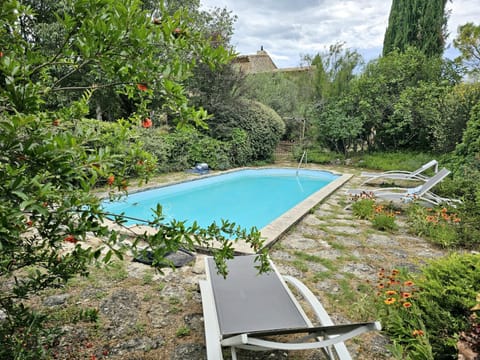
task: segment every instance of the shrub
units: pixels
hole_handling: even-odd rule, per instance
[[[374,299],[375,307],[384,329],[393,341],[392,353],[399,358],[424,359],[453,359],[457,356],[456,342],[461,333],[470,329],[470,310],[475,304],[475,299],[480,290],[480,254],[452,254],[447,257],[433,261],[421,269],[421,273],[414,274],[394,269],[390,271],[383,269],[379,272],[379,281],[375,284],[376,292]]]
[[[383,330],[387,332],[392,342],[391,351],[397,358],[428,359],[433,359],[432,349],[427,337],[427,330],[423,322],[420,309],[418,303],[420,296],[419,290],[415,283],[409,278],[408,274],[393,268],[390,272],[385,269],[381,269],[378,274],[378,281],[375,285],[376,289],[376,294],[374,298],[374,302],[377,315],[381,321]]]
[[[285,124],[279,115],[272,109],[260,103],[244,99],[239,101],[236,106],[220,107],[216,109],[214,118],[209,121],[210,134],[214,137],[228,141],[232,140],[232,132],[236,129],[242,129],[247,133],[252,151],[252,156],[251,160],[272,160],[274,151],[280,140],[285,130]]]
[[[428,208],[415,204],[409,207],[407,212],[412,232],[418,235],[424,236],[434,243],[446,248],[452,247],[458,244],[458,239],[457,232],[461,222],[460,216],[459,218],[456,212],[449,211],[447,208],[436,209]]]
[[[378,230],[383,231],[387,231],[392,232],[397,230],[398,228],[397,224],[395,222],[395,215],[391,212],[379,212],[381,213],[377,213],[373,216],[372,223],[373,227]]]
[[[423,315],[425,325],[428,330],[428,336],[437,359],[456,358],[456,339],[461,332],[469,328],[470,309],[475,305],[475,298],[480,290],[480,254],[453,254],[447,257],[432,262],[422,270],[422,275],[416,280],[421,290],[419,307]]]
[[[381,231],[394,231],[398,229],[398,227],[395,222],[395,212],[391,209],[383,205],[378,205],[373,198],[366,197],[368,198],[361,198],[355,201],[352,205],[352,210],[354,215],[362,219],[367,219],[371,221],[374,228]]]
[[[230,158],[230,148],[228,143],[208,137],[193,129],[186,129],[182,130],[178,130],[170,134],[166,134],[160,131],[153,132],[144,138],[144,149],[156,156],[159,160],[158,167],[159,171],[165,172],[172,171],[181,171],[191,167],[197,163],[206,161],[212,169],[225,169],[231,167]]]
[[[375,206],[375,201],[372,199],[361,199],[356,201],[352,204],[352,208],[353,214],[361,219],[371,219],[373,216],[375,212],[374,210]]]

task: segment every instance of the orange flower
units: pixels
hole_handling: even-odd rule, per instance
[[[423,336],[424,334],[425,333],[421,330],[415,329],[414,331],[413,329],[412,336],[416,337],[417,336]]]
[[[394,290],[389,290],[384,293],[388,296],[396,295],[394,294],[398,293]]]
[[[65,242],[69,242],[74,244],[78,242],[77,238],[76,240],[75,237],[73,235],[69,235],[65,237],[64,240]]]
[[[403,302],[403,307],[406,308],[410,308],[412,305],[413,304],[409,302],[405,302],[404,304]]]
[[[407,298],[411,298],[412,296],[412,294],[408,292],[403,292],[402,294],[402,298],[407,299]]]
[[[395,269],[392,270],[392,275],[395,276],[399,274],[399,270]]]
[[[396,299],[391,297],[384,300],[384,302],[385,304],[390,305],[395,303],[396,301]]]
[[[52,125],[55,126],[59,126],[60,122],[60,120],[59,119],[55,119],[54,121],[53,119]]]
[[[107,179],[107,183],[108,185],[112,185],[113,184],[115,180],[115,176],[114,175],[110,175]]]
[[[4,54],[1,50],[0,53],[0,58],[4,56]]]
[[[146,128],[150,128],[153,124],[152,120],[149,118],[145,118],[142,122],[142,127]]]
[[[404,284],[406,286],[412,286],[415,284],[411,281],[405,281]]]
[[[380,289],[383,289],[384,288],[384,284],[382,283],[380,283],[376,286]]]
[[[140,83],[137,84],[137,89],[141,91],[147,91],[148,89],[147,85]]]

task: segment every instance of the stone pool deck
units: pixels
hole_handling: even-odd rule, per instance
[[[346,207],[350,202],[343,189],[357,186],[362,182],[358,176],[353,176],[339,189],[324,199],[283,235],[269,250],[270,255],[281,273],[295,276],[305,283],[319,298],[336,323],[370,320],[367,301],[369,282],[375,281],[380,268],[390,269],[404,267],[414,270],[429,260],[443,256],[445,252],[431,245],[422,238],[410,235],[405,222],[400,216],[398,220],[399,230],[394,233],[381,232],[372,228],[370,222],[356,219]],[[93,345],[91,350],[100,360],[102,351],[108,350],[108,359],[168,359],[172,360],[205,359],[203,320],[198,280],[204,278],[203,255],[197,255],[195,262],[174,271],[166,268],[164,274],[155,273],[151,267],[125,259],[120,265],[124,271],[123,276],[112,279],[113,272],[93,274],[88,282],[69,288],[64,293],[68,296],[54,306],[69,307],[80,303],[86,307],[98,307],[101,329],[94,336],[76,326],[72,327],[69,335],[64,338],[62,344],[68,344],[70,335],[72,339],[87,338]],[[388,341],[381,333],[368,333],[346,343],[354,359],[392,359],[385,347]],[[296,359],[319,360],[325,358],[319,350],[299,353],[241,353],[239,359]],[[359,174],[359,169],[337,167],[324,169],[342,173]],[[229,359],[227,351],[224,358]]]

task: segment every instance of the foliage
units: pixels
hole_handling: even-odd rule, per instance
[[[316,134],[317,140],[320,144],[325,146],[330,150],[340,153],[342,153],[345,157],[348,151],[355,148],[356,141],[362,131],[363,123],[361,118],[350,115],[348,111],[349,106],[348,102],[339,101],[337,102],[331,102],[320,108],[311,115],[313,124],[311,132]]]
[[[242,99],[234,106],[225,107],[219,108],[212,119],[208,121],[209,128],[212,136],[228,141],[231,139],[234,129],[241,129],[247,133],[252,153],[252,160],[256,161],[261,160],[271,160],[275,149],[285,130],[285,124],[278,114],[270,108],[258,102]]]
[[[392,342],[390,350],[395,357],[399,359],[434,359],[432,349],[427,337],[428,330],[425,325],[422,319],[422,314],[418,303],[421,298],[421,293],[415,283],[409,278],[407,274],[396,269],[388,270],[381,268],[378,274],[378,281],[375,285],[376,294],[374,300],[375,307],[377,315],[381,321],[383,329],[389,335]]]
[[[332,152],[325,150],[323,151],[317,147],[313,148],[308,148],[306,155],[306,161],[304,161],[308,163],[323,164],[330,164],[338,162],[340,159],[344,160],[344,155],[339,153]],[[295,159],[299,161],[303,153],[303,148],[299,146],[294,148],[293,154]]]
[[[352,210],[354,215],[362,219],[367,219],[371,221],[373,227],[378,230],[382,231],[386,231],[393,232],[399,228],[395,222],[395,216],[396,214],[393,210],[386,206],[377,204],[373,197],[369,197],[367,193],[366,195],[355,199],[355,201],[352,205]]]
[[[407,211],[410,226],[412,231],[417,235],[425,237],[435,244],[445,248],[452,248],[456,246],[459,241],[457,233],[458,229],[461,225],[461,219],[451,208],[450,211],[446,208],[436,209],[428,208],[415,204],[411,205]]]
[[[447,36],[446,29],[448,14],[445,13],[445,7],[447,0],[438,0],[425,2],[421,2],[410,0],[393,0],[388,25],[385,35],[384,40],[383,54],[384,56],[397,49],[403,52],[408,46],[414,46],[420,50],[428,56],[441,56],[444,50],[445,40]]]
[[[278,114],[284,118],[302,118],[308,103],[312,98],[312,73],[304,71],[293,74],[287,74],[282,72],[264,73],[253,74],[248,76],[246,80],[246,97],[264,104],[275,110]]]
[[[453,358],[456,354],[456,339],[459,333],[468,328],[468,319],[470,315],[470,310],[475,304],[475,298],[479,291],[480,277],[480,256],[473,254],[454,254],[432,262],[422,270],[422,275],[417,281],[418,285],[422,290],[419,306],[423,314],[425,326],[428,330],[428,337],[437,358]]]
[[[361,219],[371,219],[374,215],[375,201],[372,199],[359,199],[352,204],[352,211],[354,215]]]
[[[459,27],[457,37],[453,41],[454,46],[459,50],[461,54],[456,60],[457,61],[463,63],[469,70],[471,74],[476,75],[480,72],[480,25],[476,25],[471,22],[468,23],[464,24]]]
[[[343,43],[337,43],[330,46],[328,53],[318,54],[311,58],[307,57],[307,59],[315,69],[315,76],[314,80],[315,92],[315,101],[322,104],[329,100],[334,100],[342,96],[349,88],[350,82],[354,77],[355,71],[362,63],[361,55],[355,50],[345,49]]]
[[[471,116],[468,122],[467,121],[467,126],[463,134],[463,138],[461,143],[457,146],[455,150],[455,154],[458,159],[462,159],[463,163],[474,167],[475,169],[480,170],[480,103],[476,104],[471,111]]]
[[[361,160],[356,163],[360,166],[371,169],[386,171],[389,171],[401,169],[407,171],[413,171],[417,169],[422,165],[426,163],[432,159],[432,154],[409,151],[397,151],[395,152],[370,152],[361,156]]]
[[[480,256],[473,254],[458,254],[454,253],[446,257],[433,261],[422,268],[420,273],[415,274],[406,272],[400,272],[395,269],[389,271],[382,269],[379,274],[379,281],[376,285],[377,293],[375,301],[377,312],[381,319],[384,330],[389,334],[394,344],[392,351],[398,358],[421,359],[443,359],[456,358],[456,341],[461,332],[469,329],[469,322],[470,310],[475,304],[475,297],[478,293],[480,281]]]
[[[113,255],[122,258],[121,235],[106,226],[99,199],[90,191],[102,180],[119,192],[127,190],[129,176],[148,176],[153,170],[154,158],[144,151],[138,127],[147,114],[153,91],[161,96],[163,109],[176,119],[175,123],[181,125],[194,124],[201,125],[208,115],[202,110],[189,107],[182,81],[188,76],[193,65],[199,61],[212,65],[230,59],[230,53],[220,46],[214,47],[200,34],[189,28],[181,10],[156,22],[143,10],[141,1],[87,0],[68,1],[52,7],[53,13],[43,13],[37,18],[29,8],[14,0],[0,2],[0,234],[0,309],[4,317],[0,329],[0,358],[47,359],[58,329],[43,326],[49,316],[28,307],[26,301],[48,289],[60,287],[77,275],[88,275],[89,265],[97,261],[108,263]],[[221,247],[212,250],[220,272],[227,273],[224,260],[233,256],[233,243],[230,238],[244,238],[257,252],[261,247],[260,234],[254,228],[248,232],[227,221],[202,229],[195,225],[187,227],[181,222],[164,223],[160,206],[151,225],[159,230],[153,236],[143,235],[134,240],[132,251],[142,240],[151,246],[157,263],[161,263],[167,251],[176,251],[180,246],[191,248],[196,245],[208,247],[216,240]],[[135,104],[129,119],[111,126],[83,120],[89,112],[92,97],[97,90],[107,88],[122,94]],[[53,18],[60,29],[48,49],[42,45],[43,38],[35,26]],[[56,107],[60,100],[51,98],[51,94],[62,94],[62,106]],[[94,248],[89,241],[93,236],[99,239],[100,245]],[[180,24],[182,35],[175,36],[175,30]]]
[[[417,49],[410,47],[403,52],[394,51],[379,59],[368,64],[364,72],[358,78],[353,80],[349,94],[350,116],[361,119],[363,126],[363,130],[360,136],[360,141],[368,144],[370,149],[376,148],[394,150],[401,148],[415,149],[414,145],[423,144],[420,139],[412,146],[403,139],[415,139],[417,129],[412,121],[419,121],[432,129],[449,122],[442,120],[439,125],[430,123],[443,114],[444,110],[436,111],[433,118],[429,112],[423,112],[421,106],[429,101],[429,98],[439,98],[434,102],[442,104],[440,96],[445,86],[454,85],[458,78],[447,74],[456,72],[449,68],[453,65],[438,58],[429,58]],[[421,95],[421,103],[417,105],[417,94]],[[424,84],[421,89],[416,89],[420,84]],[[403,100],[402,105],[395,105]]]

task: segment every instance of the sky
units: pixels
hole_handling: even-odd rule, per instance
[[[240,55],[254,54],[263,46],[279,68],[294,67],[304,64],[302,60],[303,56],[327,52],[330,45],[345,43],[344,47],[355,50],[361,54],[366,62],[379,57],[381,53],[392,0],[201,0],[203,9],[226,8],[239,18],[234,25],[232,44]],[[446,42],[450,44],[457,33],[458,26],[470,22],[480,25],[480,0],[454,0],[447,2],[447,7],[451,12],[448,24],[449,37]],[[450,58],[456,56],[457,52],[451,45],[444,54]]]

